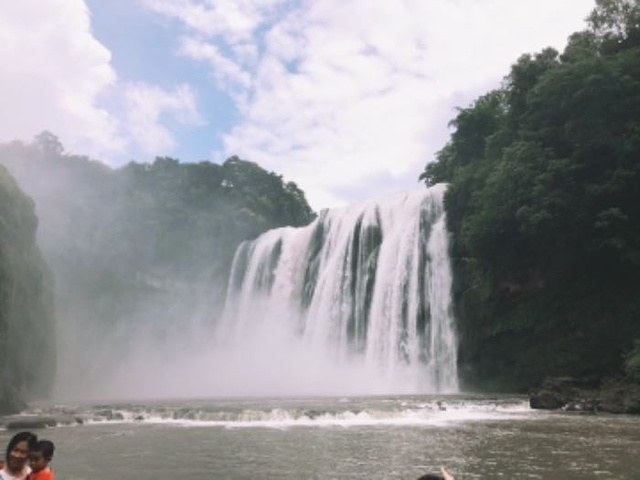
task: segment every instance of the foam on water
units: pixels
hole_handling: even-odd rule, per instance
[[[413,397],[406,399],[398,398],[380,399],[335,399],[328,401],[295,399],[287,401],[268,400],[247,402],[226,400],[221,402],[175,405],[164,404],[150,405],[141,404],[82,406],[59,405],[35,410],[19,417],[23,420],[47,419],[50,424],[64,425],[125,424],[157,424],[184,427],[264,428],[319,427],[390,426],[444,426],[456,423],[490,420],[515,420],[535,414],[529,407],[527,401],[521,398],[477,400],[443,399],[422,399]],[[6,425],[18,418],[6,416],[2,423]]]

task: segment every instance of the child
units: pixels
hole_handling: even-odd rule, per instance
[[[30,453],[30,464],[32,472],[28,478],[28,480],[55,480],[55,476],[53,471],[49,466],[53,456],[54,450],[54,445],[51,441],[45,440],[39,440]]]

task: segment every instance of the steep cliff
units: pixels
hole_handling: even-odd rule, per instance
[[[593,384],[611,376],[626,375],[637,380],[638,348],[640,337],[640,194],[640,0],[598,0],[584,31],[574,33],[562,54],[550,47],[534,55],[522,55],[512,67],[501,88],[488,93],[460,112],[451,123],[455,130],[448,144],[438,153],[437,161],[427,165],[422,177],[428,183],[449,182],[445,199],[455,274],[454,300],[460,336],[459,359],[462,380],[467,387],[500,390],[525,390],[540,383],[545,376],[572,376]]]
[[[32,200],[22,192],[17,184],[4,167],[0,166],[0,413],[8,413],[20,410],[26,398],[45,396],[50,388],[55,370],[54,311],[51,292],[52,278],[36,244],[37,221]]]

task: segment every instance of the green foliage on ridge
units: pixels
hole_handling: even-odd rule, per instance
[[[23,193],[6,169],[0,166],[0,413],[13,413],[21,408],[26,394],[42,396],[49,392],[55,369],[55,353],[54,316],[51,292],[52,280],[47,267],[41,257],[35,238],[37,223],[32,200]]]
[[[640,188],[640,57],[640,2],[636,0],[598,0],[585,31],[573,34],[562,54],[550,48],[534,55],[523,55],[513,66],[502,87],[479,98],[470,107],[461,109],[451,124],[455,129],[448,144],[438,153],[436,161],[427,165],[421,177],[428,185],[443,181],[450,184],[445,198],[456,272],[456,307],[461,329],[461,370],[468,385],[489,388],[527,388],[549,373],[599,377],[622,371],[625,353],[631,349],[633,338],[640,338]]]
[[[107,263],[130,264],[132,271],[170,270],[173,276],[193,277],[203,275],[203,265],[216,266],[208,273],[226,275],[235,248],[243,240],[252,238],[269,229],[287,225],[301,226],[308,223],[315,217],[302,192],[293,182],[285,183],[279,175],[266,171],[254,163],[231,157],[221,165],[205,161],[197,163],[182,163],[170,157],[159,157],[151,164],[131,163],[115,170],[87,157],[65,154],[55,135],[43,131],[30,145],[16,142],[0,146],[0,163],[6,165],[35,200],[43,225],[42,241],[46,250],[56,249],[60,253],[74,251],[82,256],[87,247],[99,258],[107,258]]]
[[[16,142],[0,145],[0,162],[14,175],[21,187],[33,198],[40,223],[38,242],[55,278],[56,305],[59,322],[59,372],[64,364],[70,382],[80,388],[107,372],[113,356],[120,357],[135,346],[136,336],[170,343],[195,320],[212,325],[219,316],[227,279],[235,251],[241,242],[276,227],[305,225],[315,217],[302,191],[293,183],[250,162],[232,156],[221,165],[209,162],[183,163],[169,157],[160,157],[148,164],[132,162],[116,170],[84,156],[67,154],[55,135],[45,131],[29,143]]]

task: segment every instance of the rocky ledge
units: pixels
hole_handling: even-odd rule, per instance
[[[35,415],[12,415],[4,417],[0,417],[0,428],[3,428],[7,430],[34,430],[55,427],[61,425],[69,425],[82,424],[85,420],[80,417],[76,417],[68,415],[47,416]]]
[[[595,413],[602,412],[626,414],[640,414],[640,385],[631,383],[619,378],[606,380],[598,385],[593,382],[567,377],[547,377],[539,388],[531,393],[529,398],[531,409],[561,409],[569,411],[578,411]]]

